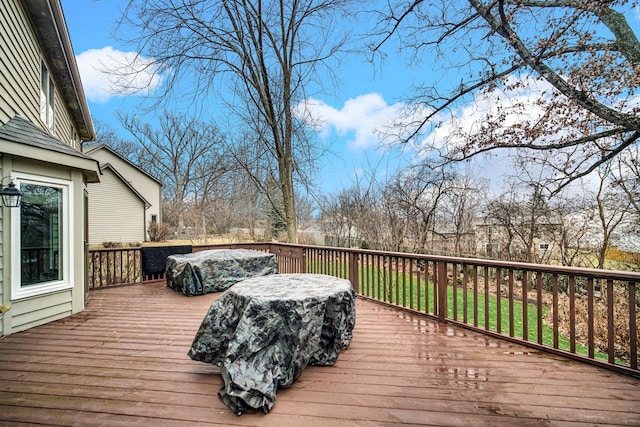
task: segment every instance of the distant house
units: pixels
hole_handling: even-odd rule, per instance
[[[114,150],[104,145],[99,145],[92,147],[87,147],[85,153],[98,160],[103,174],[100,184],[88,184],[89,196],[89,244],[100,244],[106,242],[136,242],[149,240],[148,227],[150,223],[161,222],[161,197],[162,185],[160,181],[126,159]]]
[[[547,263],[551,260],[561,260],[560,234],[562,230],[562,223],[552,215],[548,217],[538,219],[532,232],[529,220],[525,218],[515,217],[513,223],[508,226],[492,218],[479,218],[475,224],[476,253],[484,257],[526,262]],[[526,239],[530,239],[530,248],[525,245]]]
[[[1,0],[0,5],[0,173],[3,188],[12,181],[23,194],[21,207],[0,207],[0,337],[70,315],[84,309],[86,272],[84,252],[87,226],[87,184],[100,182],[98,162],[81,151],[82,141],[96,139],[64,17],[59,0]]]

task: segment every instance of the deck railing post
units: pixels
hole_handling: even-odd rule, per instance
[[[303,248],[300,260],[300,272],[302,273],[306,273],[307,271],[307,250]]]
[[[437,297],[438,301],[436,314],[438,318],[442,322],[444,322],[447,314],[447,279],[446,262],[442,261],[437,261]]]
[[[358,263],[358,254],[355,252],[349,252],[348,258],[349,266],[349,279],[356,294],[359,294],[359,289],[358,270],[359,272]]]

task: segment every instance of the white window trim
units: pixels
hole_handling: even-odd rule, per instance
[[[50,132],[54,132],[55,111],[54,113],[55,103],[55,85],[48,66],[42,58],[41,60],[40,93],[40,116],[41,120],[45,126]],[[47,72],[43,77],[43,70]],[[44,88],[43,85],[47,85]]]
[[[31,285],[25,288],[21,288],[21,250],[20,209],[14,209],[11,213],[11,268],[12,300],[22,299],[67,289],[74,288],[74,259],[72,255],[71,246],[74,240],[73,231],[74,220],[73,215],[73,185],[72,181],[27,174],[12,174],[12,178],[18,188],[24,183],[53,186],[61,188],[63,195],[63,230],[62,241],[63,245],[62,252],[62,280],[54,281]]]

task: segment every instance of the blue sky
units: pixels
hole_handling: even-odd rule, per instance
[[[395,150],[391,152],[384,148],[385,142],[376,130],[398,119],[404,106],[399,100],[411,91],[414,76],[425,82],[428,78],[432,64],[424,64],[422,68],[407,67],[405,58],[394,56],[390,51],[390,57],[376,68],[363,57],[353,55],[344,59],[338,72],[342,85],[336,93],[317,96],[308,102],[315,116],[321,119],[325,126],[317,129],[316,137],[319,144],[331,144],[332,155],[327,156],[321,164],[320,187],[327,192],[336,192],[353,184],[357,176],[364,177],[364,171],[374,168],[380,177],[393,172],[399,164],[406,164],[414,159],[417,154],[410,146],[402,152]],[[63,8],[91,112],[93,117],[113,127],[124,140],[132,138],[119,125],[115,112],[140,112],[139,106],[145,94],[115,94],[109,90],[110,84],[104,73],[99,72],[100,64],[108,64],[114,58],[135,55],[132,47],[120,44],[112,35],[124,0],[62,0]],[[474,108],[460,107],[455,113],[457,120],[441,126],[425,137],[425,141],[436,141],[444,134],[451,134],[455,126],[464,127],[466,123],[474,123],[473,116],[483,112],[478,110],[478,105],[486,105],[488,109],[495,103],[490,99],[475,99]],[[509,168],[501,159],[496,157],[488,169],[484,160],[478,159],[477,169],[485,171],[484,175],[496,182],[503,182],[503,175],[510,173]],[[637,33],[640,26],[640,13],[637,9],[633,17],[628,17]],[[523,94],[514,94],[514,100],[531,96],[531,91]],[[162,84],[157,75],[153,76],[157,83]],[[527,89],[534,92],[545,88]],[[214,121],[224,119],[214,116]],[[218,114],[226,114],[222,109]],[[150,114],[149,121],[154,120]]]
[[[374,132],[377,126],[398,116],[402,106],[396,102],[404,91],[408,90],[407,80],[397,78],[407,71],[403,61],[384,62],[382,73],[362,57],[353,56],[342,60],[340,75],[341,87],[333,94],[314,99],[314,103],[322,112],[326,126],[317,133],[318,143],[331,145],[331,152],[322,163],[320,178],[322,188],[326,191],[334,192],[351,185],[357,174],[363,175],[361,171],[377,164],[377,172],[382,175],[388,170],[395,170],[399,162],[410,159],[379,148],[381,138]],[[139,111],[138,106],[144,99],[144,94],[117,95],[109,91],[109,83],[104,74],[98,70],[101,63],[108,63],[110,57],[133,54],[132,46],[123,46],[112,36],[123,2],[119,0],[62,0],[63,8],[91,112],[93,117],[115,128],[119,136],[124,139],[131,139],[127,132],[120,127],[116,115],[117,111]]]

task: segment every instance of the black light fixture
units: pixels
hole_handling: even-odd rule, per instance
[[[2,202],[5,207],[20,207],[21,201],[23,194],[16,186],[12,179],[7,187],[0,185],[1,189],[0,194],[2,197]],[[9,177],[3,177],[0,183],[6,178],[11,178]]]

